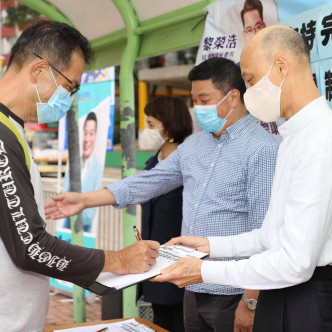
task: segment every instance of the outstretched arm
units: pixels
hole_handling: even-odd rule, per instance
[[[45,205],[45,209],[46,219],[58,219],[71,216],[80,213],[83,209],[88,208],[99,206],[110,205],[116,205],[117,203],[112,193],[107,189],[103,189],[84,193],[66,192],[62,194],[51,196],[53,201],[50,202]]]

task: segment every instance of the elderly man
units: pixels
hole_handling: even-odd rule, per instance
[[[222,58],[213,58],[201,63],[193,68],[188,77],[192,84],[192,93],[197,119],[204,130],[187,138],[167,159],[160,162],[155,168],[127,178],[98,191],[87,193],[66,193],[53,197],[54,201],[47,206],[47,215],[57,218],[74,214],[83,209],[99,205],[111,204],[123,207],[131,203],[141,203],[183,185],[183,217],[181,234],[202,236],[235,235],[260,227],[268,206],[278,147],[276,142],[255,120],[247,111],[243,102],[245,87],[239,67],[229,60]],[[248,307],[242,299],[243,289],[217,285],[200,284],[186,288],[184,298],[184,323],[186,331],[231,331],[250,330],[253,323],[254,307]],[[245,298],[257,298],[257,291],[245,291]]]
[[[49,21],[40,21],[23,32],[13,47],[7,71],[0,81],[0,218],[1,222],[0,233],[0,331],[29,331],[40,332],[44,331],[49,299],[49,276],[75,283],[89,289],[94,290],[95,280],[102,270],[117,273],[134,273],[146,271],[154,264],[158,253],[159,243],[152,241],[142,241],[118,252],[107,252],[70,245],[47,233],[45,229],[43,199],[40,176],[24,137],[23,122],[36,121],[43,123],[58,121],[69,109],[74,95],[78,90],[85,63],[91,60],[92,52],[88,41],[76,30],[66,24]]]
[[[319,93],[312,77],[308,48],[301,36],[290,28],[283,26],[273,26],[260,31],[244,48],[241,58],[242,75],[249,86],[244,98],[248,110],[256,117],[264,121],[273,121],[282,115],[287,121],[279,128],[283,139],[279,149],[278,158],[272,190],[270,205],[261,229],[236,236],[200,238],[194,237],[182,237],[171,240],[170,244],[181,243],[209,252],[210,257],[251,257],[240,261],[217,262],[203,261],[192,259],[179,261],[156,278],[157,281],[170,281],[182,287],[189,284],[203,282],[213,284],[230,285],[252,289],[261,289],[255,317],[254,331],[268,332],[291,331],[311,332],[332,330],[332,203],[332,114],[324,98]]]

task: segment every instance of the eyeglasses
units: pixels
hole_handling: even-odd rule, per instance
[[[252,34],[254,33],[255,34],[266,26],[264,24],[262,21],[261,23],[257,23],[254,27],[247,27],[244,31],[245,33]]]
[[[72,85],[75,86],[71,89],[70,94],[70,96],[72,96],[76,94],[80,89],[80,84],[74,83],[69,79],[60,71],[52,65],[49,62],[49,66],[63,77]],[[33,53],[36,57],[42,60],[48,61],[35,53]]]

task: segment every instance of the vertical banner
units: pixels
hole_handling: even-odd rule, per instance
[[[281,22],[281,24],[287,25],[299,32],[306,41],[310,50],[310,56],[313,78],[320,92],[326,99],[330,107],[332,108],[332,2],[306,11],[300,14],[286,19]]]
[[[113,147],[115,94],[114,67],[87,73],[82,76],[82,83],[79,91],[77,95],[78,105],[78,111],[79,139],[81,162],[81,186],[82,192],[94,191],[102,188],[102,183],[106,152],[108,150],[112,151]],[[82,212],[83,218],[84,246],[90,248],[95,248],[98,225],[99,213],[98,208],[89,208]],[[56,236],[61,239],[71,243],[71,233],[70,218],[65,218],[57,222]],[[51,278],[51,285],[67,291],[72,291],[72,285],[71,283]],[[63,191],[70,190],[70,174],[67,170]],[[67,143],[65,139],[64,145],[67,149]]]

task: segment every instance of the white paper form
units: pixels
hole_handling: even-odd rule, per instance
[[[202,258],[208,255],[206,253],[200,252],[195,249],[179,245],[169,246],[162,245],[159,250],[159,256],[156,260],[156,264],[148,271],[144,273],[136,274],[118,275],[108,272],[104,272],[100,274],[96,281],[101,284],[112,288],[121,289],[138,283],[144,280],[149,279],[160,274],[161,270],[171,265],[176,262],[179,258],[184,257],[191,257]]]
[[[63,332],[94,332],[99,331],[105,328],[107,328],[104,332],[154,332],[156,331],[152,328],[144,324],[140,323],[139,323],[134,319],[129,319],[124,321],[113,323],[100,324],[91,326],[84,326],[73,328],[58,330],[56,331]]]

